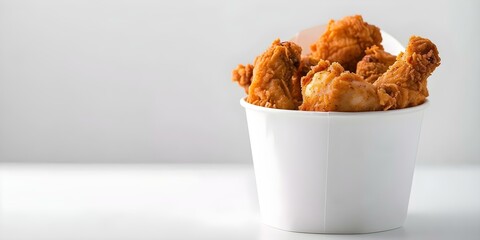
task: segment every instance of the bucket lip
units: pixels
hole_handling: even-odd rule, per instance
[[[240,105],[246,109],[261,112],[273,114],[280,114],[296,116],[346,116],[350,117],[361,116],[382,116],[402,114],[406,114],[415,112],[422,111],[427,108],[430,104],[428,99],[423,103],[419,105],[413,107],[409,107],[401,109],[390,110],[384,111],[375,111],[353,112],[335,112],[333,111],[329,112],[309,111],[295,110],[277,109],[264,107],[251,104],[246,101],[246,97],[240,99]]]

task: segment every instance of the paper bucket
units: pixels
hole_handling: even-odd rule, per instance
[[[402,226],[406,217],[424,109],[428,106],[428,102],[418,106],[405,109],[373,112],[344,113],[338,112],[313,112],[271,109],[250,104],[241,98],[241,104],[246,111],[261,214],[264,223],[277,228],[290,231],[314,233],[366,233],[393,229]],[[382,31],[385,49],[390,52],[396,54],[404,48],[391,36]],[[324,28],[317,27],[318,37]],[[310,35],[313,28],[307,30]]]

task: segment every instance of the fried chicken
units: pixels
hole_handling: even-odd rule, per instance
[[[395,98],[396,102],[392,108],[397,109],[415,106],[423,103],[429,94],[427,88],[427,79],[431,74],[440,64],[441,60],[436,45],[428,39],[416,36],[412,36],[409,40],[405,53],[399,54],[396,61],[378,80],[374,82],[374,86],[379,87],[394,84],[399,88]]]
[[[253,74],[253,65],[249,64],[245,65],[239,64],[236,69],[235,68],[232,72],[232,81],[233,81],[237,82],[240,86],[244,88],[246,94],[247,93],[248,95],[248,90],[251,83],[252,78]]]
[[[362,59],[362,60],[357,63],[356,73],[364,78],[368,83],[374,83],[382,74],[388,70],[389,66],[393,64],[397,57],[386,52],[379,47],[375,45],[366,50],[365,53],[366,54]]]
[[[392,98],[387,93],[383,88],[379,91],[379,89],[366,81],[360,76],[354,73],[347,72],[340,64],[335,62],[331,64],[327,61],[321,60],[302,80],[302,91],[304,99],[303,103],[298,109],[308,111],[337,111],[348,112],[369,111],[382,110],[388,105],[394,102]]]
[[[318,62],[318,59],[316,59],[311,56],[303,56],[301,59],[300,64],[297,70],[292,79],[293,89],[292,95],[301,100],[301,92],[300,79],[304,76],[310,71],[311,67],[315,66]],[[237,82],[240,86],[244,88],[246,93],[248,94],[248,89],[251,83],[253,72],[254,66],[250,64],[245,65],[239,64],[236,69],[232,70],[232,81]]]
[[[381,49],[383,49],[381,44],[382,38],[379,27],[366,23],[360,15],[346,17],[338,21],[330,20],[326,30],[322,36],[311,47],[312,55],[316,58],[340,63],[348,71],[355,72],[358,60],[359,62],[365,54],[365,50],[369,47],[376,45]]]
[[[363,76],[345,71],[341,65],[337,63],[330,64],[325,61],[320,61],[302,80],[302,90],[304,102],[298,109],[309,111],[340,111],[345,112],[368,111],[373,111],[404,108],[418,105],[423,103],[428,95],[427,86],[427,79],[440,63],[440,59],[436,46],[429,40],[421,37],[413,36],[410,40],[405,53],[401,53],[397,58],[396,62],[381,76],[372,84],[364,80]]]
[[[301,60],[301,47],[292,42],[282,42],[278,39],[271,44],[270,48],[257,58],[253,70],[253,75],[248,93],[247,102],[264,107],[295,110],[301,102],[302,97],[300,88],[301,88],[298,78],[293,77],[297,73]]]
[[[264,53],[256,58],[253,64],[239,65],[232,72],[232,80],[236,82],[243,87],[248,95],[245,101],[259,106],[282,109],[298,109],[308,111],[374,111],[405,108],[422,104],[428,96],[427,79],[440,63],[437,47],[430,40],[415,36],[411,37],[405,53],[401,53],[396,57],[384,51],[381,44],[382,38],[379,28],[364,22],[360,15],[346,17],[338,21],[330,21],[325,32],[311,47],[312,53],[306,56],[301,57],[301,47],[292,42],[281,42],[277,38]]]

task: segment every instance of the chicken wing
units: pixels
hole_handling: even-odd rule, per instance
[[[362,59],[362,60],[357,63],[356,73],[364,78],[368,83],[373,83],[384,73],[388,70],[389,66],[393,64],[397,57],[386,52],[379,47],[375,45],[366,50],[365,53],[366,54]]]
[[[365,50],[369,47],[376,45],[381,49],[383,49],[381,44],[382,38],[379,27],[364,22],[362,16],[358,15],[346,17],[338,21],[330,20],[326,30],[322,36],[311,46],[312,54],[315,58],[320,59],[327,60],[331,62],[338,62],[348,71],[355,72],[358,60],[359,62],[365,54]]]
[[[282,42],[278,39],[272,43],[269,49],[257,58],[253,70],[253,76],[248,93],[247,102],[257,105],[271,108],[286,109],[298,109],[302,99],[299,81],[293,76],[297,73],[301,60],[301,47],[292,42]]]
[[[392,108],[396,109],[415,106],[423,103],[428,96],[427,83],[427,79],[431,74],[440,64],[441,60],[436,45],[428,39],[416,36],[412,36],[409,40],[405,53],[399,54],[395,63],[389,67],[387,71],[374,82],[374,86],[379,87],[394,84],[399,88],[395,98],[396,102]]]

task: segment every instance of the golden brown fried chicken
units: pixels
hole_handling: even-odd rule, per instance
[[[308,111],[336,111],[349,112],[384,110],[394,100],[388,93],[389,89],[379,89],[366,81],[359,75],[345,71],[343,67],[338,63],[334,63],[330,65],[328,61],[321,60],[302,80],[302,91],[304,99],[303,103],[298,109]]]
[[[302,90],[304,101],[299,109],[310,111],[343,111],[347,112],[358,111],[367,111],[396,109],[415,106],[423,103],[428,95],[427,86],[427,79],[440,63],[440,59],[436,46],[429,40],[421,37],[413,36],[410,40],[405,53],[401,53],[397,58],[396,62],[381,76],[372,84],[367,82],[359,75],[345,71],[337,62],[330,65],[325,61],[320,61],[302,80]]]
[[[380,87],[388,85],[395,84],[398,88],[397,96],[395,97],[396,101],[392,108],[396,109],[415,106],[423,103],[428,95],[427,84],[427,79],[431,74],[440,64],[441,60],[436,45],[428,39],[416,36],[412,36],[404,53],[399,54],[396,61],[374,84],[376,87]]]
[[[253,70],[253,75],[250,87],[248,93],[247,102],[257,105],[272,108],[297,110],[302,98],[298,79],[293,78],[297,71],[301,60],[301,47],[292,42],[282,42],[278,39],[272,43],[268,50],[256,58]]]
[[[297,97],[301,101],[301,92],[300,79],[304,76],[310,71],[311,67],[315,66],[319,61],[310,55],[308,56],[302,56],[299,67],[293,77],[292,81],[293,87],[293,91],[292,95]],[[237,82],[240,86],[244,88],[246,93],[248,94],[248,89],[251,83],[252,78],[253,74],[253,70],[254,66],[250,64],[245,65],[239,64],[236,69],[232,70],[232,81]]]
[[[384,73],[388,70],[389,66],[393,64],[397,57],[386,52],[379,47],[375,45],[366,50],[365,53],[366,54],[362,59],[362,60],[357,63],[356,73],[364,78],[368,83],[373,83]]]
[[[253,74],[253,65],[249,64],[245,65],[239,64],[236,69],[235,68],[232,72],[232,80],[236,82],[238,82],[239,85],[244,88],[246,93],[248,94],[248,89],[251,83],[251,81]]]
[[[348,71],[355,72],[358,60],[359,62],[365,54],[365,50],[369,47],[376,45],[381,49],[383,49],[381,44],[382,38],[379,27],[366,23],[360,15],[346,17],[338,21],[330,20],[330,21],[324,34],[311,46],[312,54],[315,58],[320,59],[327,60],[331,62],[338,62]]]

